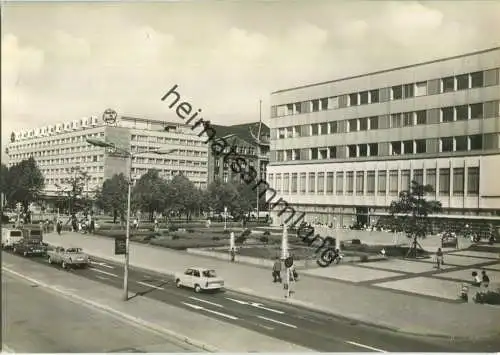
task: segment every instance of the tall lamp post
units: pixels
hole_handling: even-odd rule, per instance
[[[128,168],[128,179],[127,206],[126,236],[124,269],[123,292],[123,300],[125,301],[129,300],[128,293],[129,258],[130,234],[130,224],[131,202],[132,173],[132,158],[137,155],[146,153],[162,155],[169,154],[176,151],[176,149],[162,150],[153,150],[139,151],[133,153],[129,150],[117,147],[114,143],[96,139],[87,139],[86,141],[91,145],[104,148],[110,148],[125,155],[130,160],[130,164]]]
[[[226,206],[224,208],[224,230],[228,229],[227,228],[227,212],[228,210]]]

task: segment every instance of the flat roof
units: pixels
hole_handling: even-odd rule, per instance
[[[454,56],[443,58],[433,60],[414,64],[387,69],[377,71],[368,73],[341,78],[327,81],[310,84],[303,85],[295,87],[279,90],[272,92],[271,91],[271,95],[284,92],[291,91],[304,88],[317,86],[332,83],[353,79],[359,78],[372,75],[380,74],[414,67],[424,65],[446,61],[465,57],[475,55],[477,55],[498,50],[500,49],[500,47],[495,47],[487,49]]]

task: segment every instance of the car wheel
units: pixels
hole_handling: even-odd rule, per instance
[[[48,259],[48,263],[51,264],[53,263],[51,258],[49,255]]]
[[[25,250],[25,252],[23,252],[23,256],[26,257],[28,256],[28,254]]]
[[[202,289],[201,289],[200,285],[196,284],[194,288],[194,290],[196,293],[200,293]]]
[[[176,281],[176,286],[177,288],[181,288],[182,286],[181,282],[178,278]]]
[[[65,261],[63,261],[61,265],[63,269],[66,269],[67,267],[67,265]]]

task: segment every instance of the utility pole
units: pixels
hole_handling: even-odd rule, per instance
[[[256,148],[257,156],[257,166],[258,182],[262,178],[261,174],[260,161],[261,148],[260,143],[261,136],[262,118],[262,100],[259,100],[259,124],[257,142],[257,150]],[[259,191],[259,185],[257,185],[256,192],[256,220],[258,224],[259,218],[259,200],[260,196]]]

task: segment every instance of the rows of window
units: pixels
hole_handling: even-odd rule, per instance
[[[47,176],[48,175],[62,175],[64,174],[69,175],[73,175],[74,173],[74,167],[58,168],[51,168],[43,167],[43,165],[40,169],[43,175]],[[91,173],[92,172],[96,173],[97,172],[103,172],[103,166],[93,165],[95,166],[78,166],[78,169],[83,172]]]
[[[71,164],[69,165],[78,164],[83,164],[94,163],[103,161],[104,155],[84,155],[80,156],[60,158],[44,159],[39,159],[35,158],[37,163],[41,167],[53,165]],[[21,158],[17,158],[12,155],[9,160],[9,166],[11,166],[17,162],[21,160]]]
[[[46,169],[41,171],[45,177],[45,185],[60,184],[67,184],[73,173],[70,169]],[[202,180],[206,180],[206,172],[193,171],[181,170],[172,170],[164,169],[160,171],[160,176],[167,178],[180,174],[192,179]],[[136,176],[135,181],[148,171],[148,169],[132,168],[132,173]],[[103,166],[97,167],[94,166],[90,169],[81,168],[80,170],[94,173],[98,172],[103,173]],[[89,176],[89,182],[94,184],[99,183],[103,184],[103,177]],[[56,172],[57,177],[51,176]],[[60,176],[65,173],[68,176]]]
[[[38,151],[20,153],[14,154],[10,154],[11,159],[20,160],[27,159],[32,156],[35,158],[51,156],[64,155],[92,151],[96,149],[103,149],[87,144],[85,145],[64,148],[60,148]],[[188,150],[180,149],[182,150],[176,150],[175,155],[184,156],[201,157],[205,157],[209,154],[204,151]],[[148,147],[140,147],[132,146],[132,152],[137,151],[143,151],[148,150]],[[56,161],[61,160],[67,160],[68,158],[58,158],[54,159],[47,159]],[[80,157],[74,157],[69,159],[77,159],[69,161],[71,162],[75,161],[75,162],[79,161]],[[150,147],[149,150],[153,151],[157,148]],[[46,159],[41,159],[40,161],[48,160]]]
[[[99,133],[84,134],[76,136],[66,137],[57,137],[55,136],[49,139],[20,142],[15,142],[8,147],[10,151],[16,151],[38,149],[46,147],[51,147],[61,145],[71,144],[73,145],[78,144],[78,146],[60,148],[48,149],[46,154],[65,154],[76,151],[89,150],[98,148],[87,143],[86,140],[90,138],[104,138],[104,132],[97,132]],[[185,139],[149,136],[140,136],[132,135],[131,137],[132,141],[179,145],[186,146],[204,146],[204,141],[194,140],[197,136],[192,139]],[[141,148],[147,149],[150,147],[146,146]],[[136,147],[132,144],[132,148]]]
[[[45,184],[48,185],[53,185],[68,184],[69,182],[69,178],[65,178],[57,177],[59,178],[49,177],[45,177]],[[102,184],[104,179],[102,178],[104,177],[97,177],[93,176],[95,177],[89,177],[88,183],[91,184],[95,184],[99,183]]]
[[[98,148],[87,143],[86,144],[86,139],[92,138],[94,139],[98,137],[104,137],[104,132],[99,133],[83,134],[83,135],[68,137],[64,137],[60,138],[54,137],[50,139],[41,140],[39,139],[32,141],[28,141],[20,143],[16,142],[9,145],[9,150],[12,151],[31,149],[38,149],[46,147],[57,145],[71,144],[82,143],[81,147],[89,147],[86,150]],[[68,151],[61,151],[62,154]]]
[[[170,144],[186,146],[203,146],[205,145],[204,141],[200,139],[197,135],[193,135],[192,139],[185,139],[166,137],[155,136],[137,135],[131,135],[131,142],[147,142],[151,143]]]
[[[206,171],[199,171],[181,170],[161,169],[157,169],[159,172],[160,176],[164,177],[168,177],[177,175],[181,173],[183,175],[187,177],[192,178],[206,179],[207,174]],[[133,168],[131,172],[135,175],[141,175],[146,174],[149,169],[145,168]]]
[[[299,125],[281,128],[273,130],[272,139],[281,139],[323,135],[341,134],[353,132],[408,127],[422,125],[433,124],[480,119],[485,119],[498,117],[499,113],[499,101],[489,101],[463,105],[446,107],[415,111],[395,113],[379,116],[366,117],[311,124]]]
[[[169,159],[146,158],[144,157],[133,157],[133,164],[145,164],[152,165],[150,164],[159,165],[185,166],[206,167],[208,162],[204,161],[183,160]]]
[[[174,154],[173,152],[174,155],[183,156],[205,157],[208,156],[208,155],[207,151],[202,151],[187,149],[178,149],[176,148]],[[140,146],[132,145],[131,147],[131,151],[134,152],[144,152],[149,151],[153,152],[162,147],[154,146],[156,147]]]
[[[410,189],[411,180],[415,180],[422,184],[431,185],[438,196],[462,196],[467,195],[476,197],[479,193],[479,167],[469,167],[467,168],[457,168],[390,170],[346,171],[314,172],[286,173],[268,173],[268,182],[271,187],[283,194],[309,194],[346,196],[355,195],[359,196],[380,195],[391,195],[395,196],[401,191],[406,191]]]
[[[271,117],[273,118],[328,110],[384,102],[395,100],[400,100],[423,96],[440,94],[454,91],[478,88],[495,85],[499,85],[499,68],[489,70],[481,71],[425,81],[410,83],[346,94],[330,97],[326,97],[300,102],[289,103],[284,105],[272,106],[271,111]]]
[[[483,134],[460,136],[455,136],[414,140],[384,142],[323,147],[319,147],[300,149],[277,150],[275,156],[277,162],[301,160],[315,160],[357,158],[364,157],[376,157],[405,155],[446,153],[476,151],[495,149],[499,149],[499,136],[497,132],[490,134]]]

